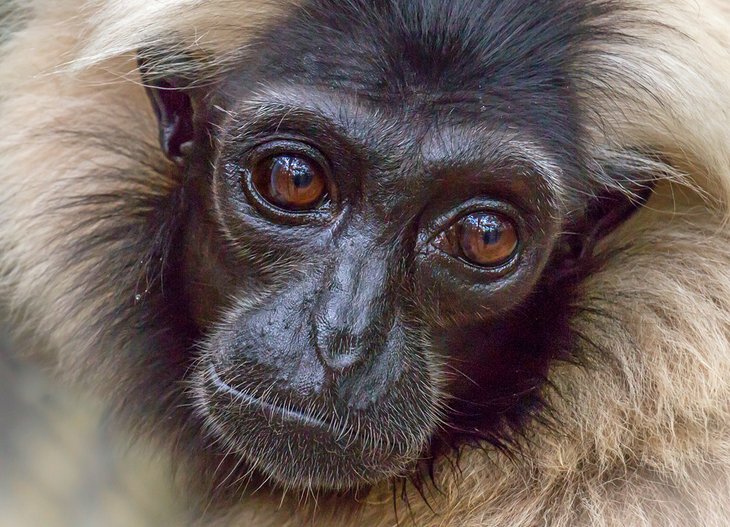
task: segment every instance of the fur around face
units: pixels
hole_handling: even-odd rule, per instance
[[[435,490],[427,490],[428,505],[407,485],[408,508],[398,498],[395,509],[389,484],[356,502],[346,497],[323,499],[316,505],[262,493],[244,497],[238,507],[204,520],[212,525],[296,526],[301,525],[392,526],[398,520],[425,526],[600,526],[725,526],[730,524],[730,113],[730,3],[724,0],[629,2],[634,18],[609,20],[629,36],[592,53],[583,71],[597,71],[612,84],[596,86],[585,76],[583,105],[597,115],[592,131],[597,157],[616,156],[629,159],[636,150],[653,152],[666,179],[647,206],[605,243],[601,250],[602,267],[583,283],[574,301],[575,362],[554,364],[546,394],[551,410],[544,420],[529,427],[520,450],[511,457],[489,447],[465,449],[456,468],[446,458],[436,467]],[[165,336],[144,333],[176,315],[147,294],[158,285],[172,243],[163,235],[175,218],[177,179],[158,148],[156,122],[136,72],[136,52],[164,45],[201,58],[196,67],[150,63],[163,75],[168,68],[203,83],[227,68],[249,35],[295,5],[291,1],[203,0],[30,0],[5,4],[0,15],[0,289],[19,329],[56,363],[59,374],[105,395],[123,419],[167,444],[187,443],[205,449],[205,430],[163,429],[162,422],[191,419],[179,406],[184,400],[184,362]],[[191,448],[183,457],[194,466],[204,454]]]

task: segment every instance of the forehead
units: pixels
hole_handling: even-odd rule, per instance
[[[560,0],[544,1],[522,0],[306,0],[285,15],[270,22],[243,51],[240,68],[229,78],[225,88],[226,94],[238,101],[263,87],[316,87],[319,92],[348,93],[386,113],[391,112],[411,120],[418,113],[428,120],[448,118],[451,123],[472,123],[518,127],[533,137],[541,137],[545,145],[556,150],[570,149],[569,132],[577,128],[577,108],[573,101],[572,63],[597,32],[591,30],[591,25],[600,14],[590,1]]]
[[[401,104],[404,97],[431,99],[435,102],[454,103],[467,107],[523,105],[541,98],[554,98],[570,87],[569,71],[575,56],[590,37],[590,24],[596,10],[589,10],[591,2],[568,0],[307,0],[284,16],[271,22],[248,48],[248,72],[256,75],[340,90],[349,90],[383,104]]]

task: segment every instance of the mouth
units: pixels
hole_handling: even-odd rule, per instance
[[[334,427],[332,423],[328,422],[321,418],[294,408],[288,404],[280,405],[269,402],[261,398],[241,390],[232,386],[223,379],[212,365],[208,369],[208,374],[210,381],[217,392],[227,394],[250,410],[262,414],[270,423],[277,422],[298,426],[307,429],[331,433]]]
[[[387,402],[360,413],[348,412],[341,414],[324,402],[321,407],[314,401],[297,406],[280,392],[258,391],[256,383],[237,385],[226,381],[226,370],[218,372],[212,360],[200,370],[195,397],[214,438],[224,441],[230,452],[247,461],[241,470],[252,470],[279,485],[304,489],[343,491],[371,485],[409,471],[418,458],[427,440],[426,430],[430,430],[429,414],[424,414],[418,422],[404,424],[394,416],[395,412]],[[236,373],[243,378],[254,379],[254,371],[246,376],[240,368]],[[419,433],[408,435],[402,432],[415,428]]]

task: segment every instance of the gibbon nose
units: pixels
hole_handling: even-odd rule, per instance
[[[344,256],[331,266],[317,300],[317,305],[314,311],[313,330],[316,336],[315,344],[319,357],[323,364],[331,373],[342,374],[361,365],[384,344],[386,323],[384,309],[387,284],[387,263],[386,258],[371,254]]]

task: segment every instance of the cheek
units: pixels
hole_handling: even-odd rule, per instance
[[[453,399],[449,402],[450,414],[449,419],[458,423],[461,428],[493,432],[508,421],[517,424],[529,413],[532,405],[540,405],[542,389],[549,368],[555,360],[568,359],[567,350],[572,349],[569,325],[569,291],[545,291],[539,290],[512,312],[487,320],[449,327],[434,333],[435,345],[440,351],[447,375],[446,390]]]
[[[482,272],[450,257],[436,252],[419,256],[416,260],[413,298],[418,299],[418,308],[425,313],[430,325],[439,328],[446,328],[487,322],[508,313],[525,302],[535,288],[547,263],[552,246],[552,240],[546,239],[540,246],[534,245],[527,251],[520,255],[519,260],[509,273],[501,276]]]
[[[199,328],[205,329],[214,325],[219,320],[221,312],[235,304],[232,292],[247,291],[244,296],[247,301],[252,301],[265,295],[274,285],[267,275],[267,269],[270,264],[257,258],[255,253],[243,246],[226,243],[220,228],[208,220],[207,213],[203,211],[198,211],[187,223],[186,231],[181,242],[183,246],[180,270],[185,294],[186,308]]]
[[[479,385],[481,389],[499,391],[502,387],[506,389],[542,370],[548,359],[547,355],[543,356],[540,350],[528,344],[530,337],[537,330],[521,317],[510,316],[476,325],[466,325],[443,333],[439,339],[445,354],[443,359],[448,369],[464,374],[451,379],[449,390],[469,390],[475,387],[465,382],[467,376]]]

